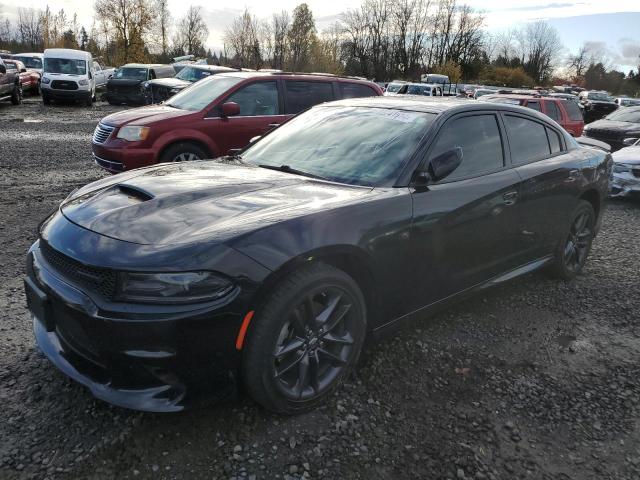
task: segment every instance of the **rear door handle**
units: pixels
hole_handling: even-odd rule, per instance
[[[511,191],[503,194],[503,198],[505,206],[506,205],[511,205],[515,204],[518,196],[518,192],[516,191]]]

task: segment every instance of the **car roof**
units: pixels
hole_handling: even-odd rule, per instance
[[[30,57],[43,58],[44,56],[44,54],[35,52],[34,53],[28,52],[24,52],[26,53],[17,53],[13,54],[13,57]]]
[[[86,51],[73,49],[53,48],[45,49],[44,54],[45,57],[58,58],[78,59],[85,60],[91,57],[91,53]],[[62,55],[64,57],[55,57],[58,55]]]
[[[151,68],[169,66],[171,65],[163,64],[151,64],[133,63],[130,63],[123,65],[119,68]]]
[[[230,67],[214,65],[200,64],[193,64],[185,64],[185,68],[189,67],[201,70],[213,71],[226,72],[234,72],[238,70]]]
[[[446,111],[460,108],[465,109],[486,110],[487,103],[479,103],[471,101],[465,98],[449,97],[431,97],[407,95],[400,95],[398,96],[386,96],[366,97],[347,99],[324,103],[318,106],[345,106],[364,107],[381,108],[414,111],[429,113],[441,113]],[[491,104],[500,109],[510,109],[515,106],[502,104]],[[519,112],[522,107],[517,107]]]
[[[369,84],[373,84],[375,83],[365,79],[352,77],[334,75],[327,73],[310,73],[288,72],[272,72],[250,71],[236,71],[232,72],[226,72],[219,75],[226,76],[233,76],[247,79],[251,78],[262,77],[266,78],[271,77],[277,77],[316,79],[330,79],[338,81],[360,82]]]
[[[550,100],[554,100],[554,98],[538,96],[526,94],[500,94],[498,93],[490,97],[493,98],[503,98],[517,100],[533,100],[537,101],[545,98]]]

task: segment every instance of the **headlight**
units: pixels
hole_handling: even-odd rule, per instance
[[[631,170],[630,166],[624,164],[618,163],[614,163],[613,168],[613,172],[616,173],[629,173]]]
[[[135,126],[125,126],[118,131],[117,138],[126,140],[127,141],[140,141],[144,140],[148,137],[150,129],[149,127]]]
[[[181,91],[180,90],[179,88],[172,88],[171,90],[170,88],[170,93],[175,94]]]
[[[117,300],[144,303],[186,303],[210,301],[217,299],[227,294],[234,288],[231,281],[217,274],[206,271],[198,272],[156,273],[134,273],[122,272],[118,276]]]
[[[80,79],[78,82],[79,85],[82,86],[87,86],[89,83],[87,79]]]
[[[41,80],[41,83],[45,84],[49,84],[51,80],[47,77],[43,77]]]

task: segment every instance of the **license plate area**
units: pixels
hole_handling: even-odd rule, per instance
[[[45,328],[49,332],[53,331],[55,328],[50,301],[47,294],[35,285],[33,281],[28,277],[24,282],[27,304],[30,311],[33,315]]]

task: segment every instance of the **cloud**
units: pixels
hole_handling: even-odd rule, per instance
[[[618,63],[622,65],[636,65],[640,64],[640,41],[627,38],[623,38],[618,41],[619,55],[619,59]]]
[[[585,2],[564,3],[554,2],[553,3],[534,5],[517,7],[501,8],[492,11],[535,11],[549,9],[553,9],[568,8],[580,5],[584,5]]]

